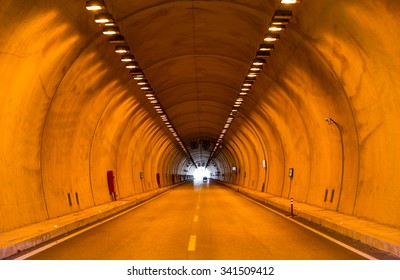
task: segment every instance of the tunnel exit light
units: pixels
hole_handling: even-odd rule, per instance
[[[193,175],[195,180],[201,180],[204,178],[202,177],[207,177],[207,179],[210,175],[210,173],[207,168],[201,167],[200,167],[194,171]]]

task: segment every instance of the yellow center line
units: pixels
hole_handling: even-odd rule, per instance
[[[198,222],[199,218],[199,216],[197,215],[195,215],[193,221],[194,222]]]
[[[189,241],[188,247],[188,251],[195,251],[196,243],[196,235],[191,235]]]

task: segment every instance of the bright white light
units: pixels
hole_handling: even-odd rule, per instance
[[[265,41],[272,42],[277,41],[277,38],[266,37],[264,40]]]
[[[210,172],[206,169],[203,167],[199,167],[194,171],[193,175],[195,180],[203,180],[203,177],[207,177],[207,179],[210,175]]]
[[[92,11],[98,11],[102,9],[102,7],[98,5],[96,6],[87,6],[86,9]]]
[[[285,27],[279,26],[270,26],[268,30],[271,31],[282,31],[284,28]]]

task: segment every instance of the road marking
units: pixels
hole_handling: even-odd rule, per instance
[[[339,245],[369,260],[378,260],[378,259],[372,256],[357,249],[346,244],[327,235],[297,221],[293,219],[289,216],[287,216],[265,205],[251,199],[244,195],[240,194],[238,194],[245,198],[253,202],[254,203],[259,205],[279,215],[284,218],[305,228]]]
[[[193,221],[194,222],[198,222],[199,216],[197,215],[195,215]]]
[[[188,247],[188,251],[195,251],[196,243],[196,235],[191,235],[189,241]]]
[[[74,237],[89,230],[105,223],[119,217],[148,203],[158,198],[159,198],[169,192],[169,190],[156,196],[148,200],[121,212],[118,214],[110,217],[102,221],[78,231],[63,238],[55,240],[55,241],[48,244],[37,249],[22,255],[14,259],[15,260],[24,260],[56,245]]]

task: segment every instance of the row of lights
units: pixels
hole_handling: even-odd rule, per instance
[[[280,32],[286,29],[290,19],[292,18],[292,11],[285,6],[289,5],[301,3],[301,0],[281,0],[281,4],[284,4],[284,7],[276,10],[269,24],[267,33],[265,35],[262,43],[257,51],[256,56],[252,63],[236,99],[229,116],[227,119],[223,129],[210,155],[209,162],[221,144],[221,143],[228,129],[233,121],[245,99],[252,87],[257,77],[261,72],[266,61],[266,57],[270,57],[270,53],[274,50],[274,42],[280,39]]]
[[[145,95],[149,102],[151,103],[158,114],[188,157],[191,157],[170,121],[162,106],[148,81],[145,76],[143,70],[140,68],[138,63],[135,59],[135,57],[115,21],[112,15],[108,10],[103,0],[99,0],[95,1],[86,1],[86,10],[95,12],[95,21],[103,30],[103,34],[109,37],[109,43],[115,44],[115,53],[119,54],[122,62],[125,63],[125,67],[129,70],[131,75]]]

